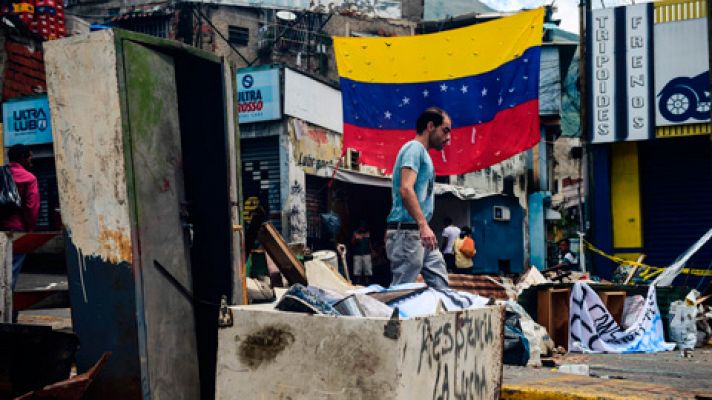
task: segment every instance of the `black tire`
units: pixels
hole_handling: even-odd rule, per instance
[[[661,115],[668,120],[672,122],[682,122],[692,117],[696,113],[697,105],[697,98],[693,90],[685,86],[675,86],[664,91],[660,97],[658,105]]]

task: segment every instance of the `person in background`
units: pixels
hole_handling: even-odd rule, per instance
[[[559,252],[558,264],[551,269],[557,269],[569,271],[579,271],[580,269],[577,257],[570,249],[570,241],[567,239],[563,239],[558,242]]]
[[[442,233],[442,239],[441,251],[445,260],[448,272],[452,272],[455,268],[455,256],[453,248],[454,243],[460,237],[460,228],[454,225],[452,219],[449,217],[444,217],[444,223],[445,227]]]
[[[30,150],[26,145],[18,144],[11,147],[8,152],[9,166],[21,199],[21,208],[6,216],[4,218],[0,224],[3,230],[18,232],[29,232],[34,230],[39,215],[40,199],[37,179],[29,170],[32,166],[32,154]],[[12,288],[14,291],[18,277],[26,256],[25,254],[13,254],[12,281]]]
[[[353,233],[351,241],[352,246],[354,283],[356,284],[369,285],[373,272],[371,255],[372,249],[370,239],[370,233],[367,227],[366,221],[361,220],[358,228]]]
[[[456,268],[461,269],[468,269],[473,267],[473,258],[476,253],[475,244],[472,238],[472,233],[471,228],[467,226],[463,226],[460,230],[459,238],[454,242],[453,248]]]

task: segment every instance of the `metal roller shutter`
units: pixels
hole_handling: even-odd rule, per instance
[[[280,169],[278,136],[250,139],[241,139],[242,181],[244,200],[253,197],[257,197],[262,205],[266,204],[270,222],[281,232],[281,216]]]
[[[712,227],[712,143],[709,136],[654,140],[640,143],[640,169],[643,222],[643,237],[644,253],[647,254],[646,264],[667,266]],[[712,260],[712,243],[708,243],[689,261],[688,266],[695,268],[707,268]]]

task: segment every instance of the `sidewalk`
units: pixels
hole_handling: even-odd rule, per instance
[[[564,399],[568,400],[587,399],[712,399],[712,349],[695,349],[691,358],[682,358],[679,351],[653,354],[631,354],[627,355],[607,354],[585,355],[573,353],[556,359],[557,364],[588,364],[592,376],[584,376],[560,373],[551,368],[529,368],[505,366],[501,399]]]

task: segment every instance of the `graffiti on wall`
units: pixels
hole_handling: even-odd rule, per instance
[[[335,167],[341,154],[342,148],[342,139],[340,134],[328,130],[305,122],[297,119],[291,119],[289,125],[290,138],[292,143],[292,147],[294,151],[295,163],[308,173],[313,173],[325,167]]]

